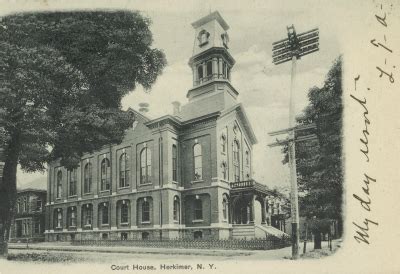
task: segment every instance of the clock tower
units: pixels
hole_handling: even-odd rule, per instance
[[[191,67],[193,75],[193,87],[188,91],[187,96],[190,102],[196,101],[217,94],[223,94],[224,100],[222,108],[236,104],[236,99],[238,92],[234,89],[230,83],[231,77],[231,70],[235,63],[234,59],[229,52],[229,37],[227,31],[229,27],[218,11],[215,11],[191,24],[195,30],[195,36],[193,48],[193,54],[189,61],[189,66]]]

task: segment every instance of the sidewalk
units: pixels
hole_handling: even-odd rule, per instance
[[[291,247],[271,250],[237,250],[215,249],[195,249],[173,248],[150,248],[130,246],[78,246],[72,245],[68,242],[45,242],[43,243],[30,243],[28,249],[26,243],[10,243],[9,246],[10,251],[14,250],[22,252],[37,251],[54,251],[62,253],[63,252],[97,253],[122,254],[133,254],[138,255],[157,254],[161,257],[165,255],[183,258],[193,256],[201,257],[205,259],[213,257],[212,259],[223,258],[230,260],[266,260],[290,259],[291,255]],[[327,242],[322,242],[322,250],[313,251],[313,244],[309,241],[307,248],[307,252],[304,256],[302,253],[302,246],[301,244],[300,254],[301,258],[305,259],[321,257],[321,253],[327,253],[325,256],[333,252],[328,252]],[[341,240],[333,240],[334,250],[341,244]]]
[[[9,249],[28,250],[62,251],[89,252],[114,253],[144,254],[158,254],[181,255],[193,255],[214,256],[223,254],[225,256],[248,256],[264,251],[238,250],[221,250],[199,249],[183,249],[176,248],[172,249],[164,248],[149,248],[130,246],[80,246],[72,245],[67,242],[46,242],[42,243],[29,243],[28,248],[26,243],[9,243]]]

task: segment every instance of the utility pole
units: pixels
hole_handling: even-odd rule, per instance
[[[290,172],[291,194],[290,192],[291,206],[292,236],[292,259],[299,259],[299,222],[298,199],[298,190],[296,164],[295,151],[295,143],[297,142],[316,139],[315,134],[303,136],[297,138],[295,132],[307,129],[315,128],[315,124],[296,127],[295,114],[295,104],[294,95],[296,75],[296,71],[297,59],[299,59],[303,56],[319,50],[319,32],[317,28],[297,35],[293,25],[288,27],[287,26],[288,38],[278,41],[273,43],[273,63],[276,65],[290,61],[292,61],[290,94],[289,113],[289,128],[287,129],[269,133],[270,136],[278,135],[287,133],[288,136],[285,140],[281,141],[277,139],[277,142],[269,145],[270,147],[284,145],[288,146]]]

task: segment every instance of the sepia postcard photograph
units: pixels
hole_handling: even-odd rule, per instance
[[[0,5],[0,274],[17,273],[297,273],[400,273],[397,247],[400,243],[399,167],[400,143],[399,87],[400,77],[400,2],[396,0],[321,1],[225,0],[119,0],[113,1],[1,0]]]

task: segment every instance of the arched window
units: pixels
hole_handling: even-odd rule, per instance
[[[60,210],[57,214],[57,227],[62,227],[62,213]]]
[[[239,147],[239,143],[236,139],[233,143],[233,156],[234,174],[234,178],[235,182],[241,181],[240,180],[240,164]]]
[[[228,212],[228,202],[226,198],[227,197],[224,197],[222,203],[223,215],[223,219],[226,220],[227,220]]]
[[[144,200],[142,204],[142,222],[150,222],[150,206],[149,201],[145,200]]]
[[[198,35],[199,45],[200,47],[208,43],[208,38],[209,40],[210,33],[209,33],[205,30],[201,30],[203,31],[200,31]]]
[[[174,143],[174,145],[172,145],[172,180],[176,182],[177,180],[177,147]]]
[[[227,180],[227,166],[226,162],[222,162],[221,166],[222,178],[225,180]]]
[[[84,193],[89,193],[91,192],[92,180],[92,166],[90,162],[87,162],[84,168]]]
[[[100,219],[101,225],[105,225],[109,224],[109,214],[108,203],[103,203],[99,205]]]
[[[57,198],[61,198],[62,194],[62,174],[61,170],[58,170],[56,179],[57,187],[56,192],[56,196]]]
[[[69,184],[69,196],[73,196],[76,195],[77,176],[77,170],[75,167],[75,169],[68,171]]]
[[[200,144],[195,144],[193,148],[194,166],[194,180],[201,180],[202,178],[202,149]]]
[[[199,198],[194,200],[194,220],[201,220],[203,219],[203,215],[202,200]]]
[[[20,213],[22,208],[21,207],[21,202],[18,198],[17,203],[17,213]]]
[[[224,153],[226,153],[226,145],[227,141],[226,143],[226,138],[225,134],[222,134],[221,137],[221,151]]]
[[[125,187],[129,186],[130,171],[129,166],[129,157],[126,153],[122,153],[119,160],[119,187]]]
[[[91,228],[92,224],[92,213],[93,209],[91,204],[86,204],[82,206],[82,222],[83,226],[87,228]]]
[[[110,162],[108,158],[104,158],[101,162],[101,190],[109,190],[110,188],[111,171]]]
[[[245,154],[245,158],[246,166],[249,166],[250,164],[250,158],[249,151],[246,150]]]
[[[23,199],[23,211],[26,212],[28,211],[28,204],[27,199],[25,196]]]
[[[179,197],[177,196],[175,196],[173,204],[173,220],[177,222],[181,221],[180,220],[180,204]]]
[[[62,209],[58,208],[59,209],[55,209],[54,219],[55,223],[54,221],[55,228],[62,228]]]
[[[149,148],[146,147],[141,151],[140,156],[140,183],[143,184],[150,184],[151,182],[151,151]]]
[[[222,41],[225,48],[228,48],[229,37],[227,33],[223,33],[221,36]]]
[[[68,227],[76,227],[76,207],[69,207],[67,213],[67,219]]]
[[[121,224],[125,224],[129,223],[129,210],[128,203],[124,201],[121,203],[120,216],[120,222]]]

